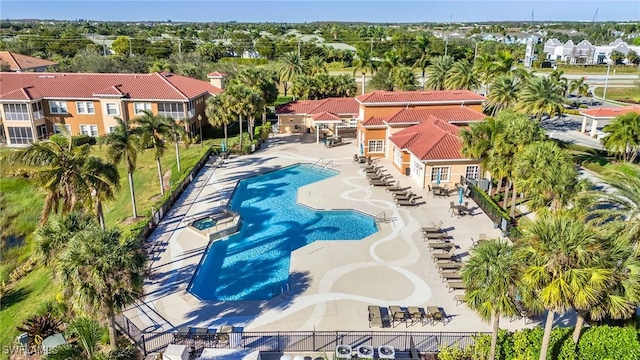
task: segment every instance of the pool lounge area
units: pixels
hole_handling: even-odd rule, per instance
[[[277,134],[268,148],[247,156],[230,158],[222,163],[213,159],[201,172],[165,218],[149,240],[160,244],[151,264],[151,275],[145,287],[146,299],[124,313],[138,328],[153,331],[173,331],[182,326],[218,328],[223,325],[241,327],[246,331],[369,331],[368,306],[440,306],[452,321],[425,325],[412,324],[411,331],[490,331],[490,325],[482,322],[477,315],[463,304],[457,304],[455,294],[440,277],[429,250],[419,229],[442,221],[457,246],[456,253],[464,258],[481,232],[492,238],[500,236],[500,229],[494,229],[492,221],[477,208],[473,216],[455,217],[449,213],[449,198],[435,197],[414,185],[412,189],[427,202],[416,208],[400,208],[383,188],[370,186],[358,165],[352,163],[355,147],[345,146],[328,149],[320,144],[302,141],[304,135]],[[280,192],[288,181],[287,175],[266,186],[249,189],[253,203],[247,202],[247,212],[256,218],[245,223],[243,212],[231,197],[241,181],[261,174],[272,173],[300,163],[313,163],[321,159],[333,162],[331,167],[336,175],[302,185],[295,192],[295,202],[301,206],[301,213],[284,213],[285,219],[275,217],[271,210],[283,202],[268,203],[273,194]],[[217,258],[207,254],[208,244],[188,227],[189,223],[205,216],[215,207],[226,207],[228,202],[229,210],[240,213],[240,233],[247,231],[238,242],[251,239],[255,245],[237,248],[225,240],[212,242],[211,250],[226,251],[201,280],[195,275],[202,264]],[[314,238],[305,233],[319,222],[311,215],[300,215],[314,210],[333,211],[355,210],[360,214],[369,214],[378,218],[377,230],[359,240],[347,240]],[[411,178],[395,173],[391,161],[381,160],[378,165],[384,166],[404,186],[412,186]],[[284,275],[289,281],[278,291],[267,292],[272,284],[280,285],[281,262],[289,265]],[[263,223],[276,241],[271,244],[254,235],[260,232],[257,223]],[[243,288],[254,294],[268,292],[267,296],[249,296],[243,300],[226,300],[222,297],[238,296]],[[299,238],[283,236],[282,223],[288,223],[299,233]],[[263,279],[253,284],[267,284],[256,293],[247,285],[255,274]],[[201,292],[215,295],[209,301],[191,292],[198,281]],[[523,328],[524,321],[502,321],[504,328]],[[226,277],[232,287],[218,288],[215,277]],[[397,331],[401,328],[382,328],[375,331]],[[347,231],[353,229],[348,222],[340,227]],[[266,255],[275,246],[276,253]]]

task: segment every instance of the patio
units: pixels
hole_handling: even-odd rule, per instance
[[[492,222],[469,198],[470,215],[458,216],[451,214],[450,202],[458,203],[458,193],[436,197],[426,189],[415,186],[410,178],[396,172],[388,160],[378,160],[376,164],[383,167],[404,187],[410,187],[424,204],[413,207],[399,207],[384,187],[370,186],[361,165],[353,163],[353,154],[357,152],[356,144],[330,148],[314,142],[316,134],[278,134],[271,138],[268,148],[247,156],[230,158],[222,163],[213,159],[201,172],[166,216],[149,240],[157,244],[151,267],[152,274],[146,285],[144,301],[126,311],[125,315],[139,328],[148,331],[174,331],[183,326],[219,328],[224,325],[232,325],[247,331],[308,331],[369,330],[368,305],[388,306],[415,307],[426,310],[434,306],[442,310],[448,321],[411,321],[395,330],[404,329],[415,331],[490,331],[490,325],[482,322],[476,314],[458,301],[464,289],[455,290],[441,277],[421,229],[442,222],[442,226],[455,246],[455,254],[463,261],[481,232],[491,239],[502,235]],[[238,180],[295,163],[314,163],[318,161],[339,171],[339,175],[303,187],[298,190],[298,203],[317,209],[356,209],[379,219],[379,232],[359,241],[318,241],[297,250],[291,254],[290,283],[274,298],[264,301],[205,302],[200,300],[186,290],[208,244],[187,230],[185,225],[196,216],[204,216],[214,208],[225,205]],[[525,321],[503,319],[501,328],[515,329],[525,327]],[[375,331],[394,331],[394,327],[384,327]]]

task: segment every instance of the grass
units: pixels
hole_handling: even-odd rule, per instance
[[[2,263],[0,267],[0,281],[6,280],[12,269],[31,256],[36,246],[31,234],[36,229],[43,203],[44,193],[35,188],[27,179],[4,177],[0,179],[0,193],[2,197],[0,204],[0,219],[4,236],[13,236],[24,237],[24,242],[20,245],[14,246],[2,252]],[[132,215],[128,181],[124,165],[119,166],[121,178],[121,188],[115,200],[105,204],[105,220],[108,226],[121,228],[125,232],[132,232],[148,218],[152,206],[157,207],[161,199],[155,160],[151,149],[138,155],[138,162],[134,176],[138,213],[147,217],[139,219],[137,223],[123,222]],[[15,327],[21,324],[24,319],[37,313],[45,302],[53,300],[57,292],[57,288],[51,280],[51,270],[42,266],[20,280],[13,286],[12,291],[2,302],[0,310],[0,328],[4,330],[0,336],[0,347],[9,346],[17,334]],[[178,172],[174,146],[169,147],[161,160],[164,173],[171,172],[169,182],[173,189],[185,178],[209,146],[218,145],[222,140],[205,140],[203,149],[199,143],[187,148],[180,146],[182,172]],[[94,146],[92,150],[94,155],[104,157],[108,155],[107,147]],[[171,191],[167,190],[166,197]],[[237,142],[237,136],[233,139]]]
[[[607,87],[607,99],[620,101],[625,100],[632,100],[636,102],[640,103],[640,85],[635,87]],[[604,87],[599,87],[595,89],[595,94],[601,98],[604,92]]]
[[[607,66],[603,65],[575,66],[559,65],[558,68],[559,71],[563,71],[565,75],[570,74],[584,74],[599,75],[597,74],[605,75],[607,72]],[[610,75],[614,75],[614,69],[616,75],[625,74],[640,74],[637,66],[615,65],[610,68]],[[552,72],[554,68],[536,68],[535,71],[541,73]]]
[[[57,285],[52,285],[51,280],[52,274],[50,269],[42,266],[33,271],[20,281],[18,285],[3,299],[2,310],[0,314],[0,345],[3,350],[8,348],[19,333],[15,326],[20,324],[27,318],[40,312],[44,304],[51,301],[55,301],[58,290]],[[9,355],[4,351],[1,351],[0,359],[8,359]]]

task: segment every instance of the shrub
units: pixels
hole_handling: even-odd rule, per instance
[[[242,58],[227,57],[220,59],[221,64],[222,63],[226,63],[240,65],[246,65],[251,66],[264,65],[268,64],[268,60],[260,58],[256,59],[252,58]]]
[[[50,314],[44,314],[42,315],[36,315],[29,318],[24,321],[22,326],[18,326],[17,330],[24,332],[28,334],[30,345],[39,345],[44,339],[53,334],[60,333],[63,329],[63,322]]]
[[[563,112],[564,114],[575,115],[580,115],[579,110],[573,109],[564,109]]]
[[[97,142],[97,138],[86,135],[75,135],[71,137],[73,141],[76,146],[85,145],[83,144],[95,145]]]
[[[347,68],[348,66],[348,64],[346,62],[342,61],[334,61],[326,64],[328,70],[329,69],[340,69]]]

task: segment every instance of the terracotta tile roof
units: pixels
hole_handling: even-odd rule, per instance
[[[487,117],[483,114],[465,107],[452,107],[444,108],[424,107],[422,108],[405,108],[392,115],[384,117],[384,122],[388,124],[413,123],[418,123],[432,116],[447,122],[472,122],[481,121]]]
[[[15,71],[28,70],[36,68],[58,65],[58,63],[51,61],[32,57],[20,54],[7,51],[0,51],[0,62],[5,62],[9,64],[11,71]]]
[[[388,139],[398,147],[408,150],[421,160],[439,160],[462,159],[466,158],[461,155],[462,141],[458,134],[460,128],[449,124],[430,115],[429,118],[417,125],[411,126],[396,133]]]
[[[376,126],[374,127],[384,126],[384,121],[383,117],[379,117],[373,116],[368,119],[362,122],[361,124],[366,127],[371,127]]]
[[[94,94],[117,95],[119,91],[122,96],[126,96],[131,99],[152,100],[188,100],[205,93],[217,94],[223,91],[213,86],[208,82],[173,74],[163,73],[139,74],[106,74],[84,73],[0,73],[0,100],[15,100],[24,99],[24,97],[15,97],[15,90],[23,88],[28,90],[31,95],[31,99],[42,98],[61,98],[65,99],[84,98],[95,98]]]
[[[632,106],[619,107],[611,108],[599,108],[583,110],[580,111],[580,114],[593,118],[614,118],[625,114],[631,112],[636,112],[640,113],[640,105],[634,105]]]
[[[342,98],[330,98],[319,100],[297,100],[281,105],[276,108],[276,114],[280,115],[287,114],[314,114],[324,112],[330,112],[336,114],[351,114],[356,115],[359,111],[359,104],[352,98],[340,97]]]
[[[450,102],[481,102],[485,100],[483,96],[467,90],[445,90],[441,91],[376,91],[362,95],[356,96],[356,100],[361,103],[373,104],[378,103],[427,103]]]
[[[316,121],[334,121],[341,122],[342,120],[340,117],[333,113],[324,111],[324,112],[319,113],[312,115],[312,119]]]
[[[215,71],[208,74],[206,75],[209,77],[225,77],[226,75],[226,74],[221,72]]]

